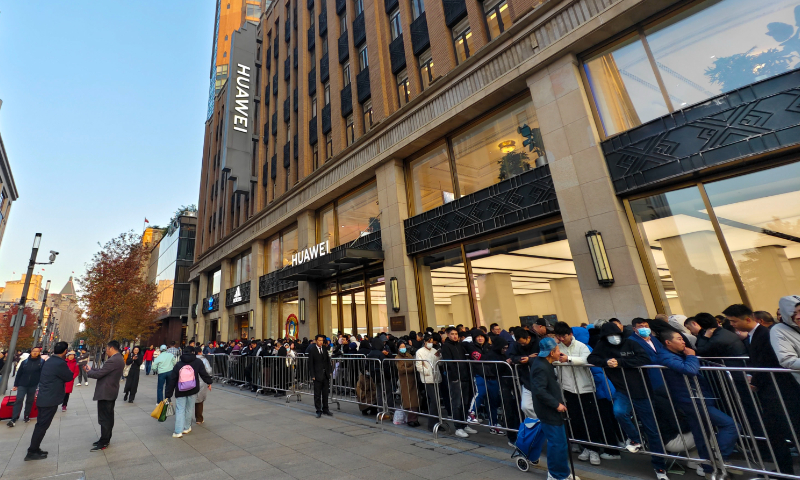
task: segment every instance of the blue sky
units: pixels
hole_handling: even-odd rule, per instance
[[[141,231],[145,216],[154,224],[165,225],[174,210],[183,204],[197,203],[207,100],[215,0],[58,1],[30,0],[0,0],[0,129],[20,196],[13,206],[0,251],[0,285],[25,273],[35,232],[44,234],[39,261],[46,261],[49,249],[61,252],[55,265],[36,268],[54,283],[52,288],[58,292],[73,272],[79,277],[100,244],[127,230]]]

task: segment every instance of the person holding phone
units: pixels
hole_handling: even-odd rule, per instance
[[[128,355],[126,362],[130,367],[126,380],[124,390],[124,401],[128,401],[128,403],[133,403],[135,396],[137,392],[140,374],[140,366],[142,365],[144,357],[140,346],[135,346]]]

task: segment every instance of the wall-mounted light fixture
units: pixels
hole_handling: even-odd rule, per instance
[[[586,236],[598,283],[602,286],[609,287],[615,282],[612,273],[601,234],[597,230],[587,231]]]
[[[299,301],[299,309],[298,313],[299,319],[300,324],[305,324],[306,320],[305,303],[306,305],[306,303],[304,298],[300,298]]]
[[[516,147],[515,146],[515,141],[511,140],[507,140],[500,143],[498,146],[502,153],[509,153],[514,151]]]
[[[399,312],[400,310],[399,287],[398,284],[398,279],[395,277],[391,277],[390,282],[391,293],[392,303],[392,310],[395,312]]]

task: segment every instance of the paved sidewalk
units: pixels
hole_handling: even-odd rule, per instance
[[[111,446],[103,452],[90,453],[91,443],[99,437],[95,403],[91,400],[95,385],[76,387],[66,413],[58,413],[41,447],[49,453],[49,459],[33,462],[23,462],[35,421],[12,428],[0,424],[0,477],[12,479],[35,479],[82,470],[88,479],[190,479],[194,480],[249,479],[431,479],[456,478],[460,480],[501,478],[505,480],[523,479],[530,480],[545,479],[548,475],[540,469],[522,474],[510,460],[510,449],[480,445],[445,437],[435,444],[427,431],[389,425],[375,425],[374,419],[334,410],[334,417],[316,419],[308,397],[298,403],[240,392],[237,388],[215,386],[205,403],[205,423],[181,439],[172,439],[173,419],[160,423],[148,416],[155,405],[155,376],[142,376],[135,404],[117,402],[115,426]],[[584,469],[577,473],[584,478],[602,479],[607,478],[599,469],[589,476]],[[343,404],[342,410],[357,412],[352,406]],[[617,475],[613,478],[636,478]]]

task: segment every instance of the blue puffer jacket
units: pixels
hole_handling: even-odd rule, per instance
[[[666,348],[662,348],[658,355],[658,363],[668,368],[662,370],[666,384],[672,398],[679,403],[689,403],[692,397],[697,397],[697,388],[698,382],[702,391],[703,397],[707,399],[713,398],[711,390],[705,378],[700,375],[699,362],[698,357],[693,355],[677,354],[672,352]],[[687,376],[688,378],[688,383],[692,390],[691,393],[687,388]]]
[[[592,374],[596,390],[596,394],[597,398],[606,399],[611,401],[615,390],[611,382],[607,381],[603,372],[602,368],[596,367],[591,367],[590,370]],[[573,334],[575,339],[585,344],[592,352],[592,348],[588,344],[590,336],[588,329],[583,327],[572,327]]]

